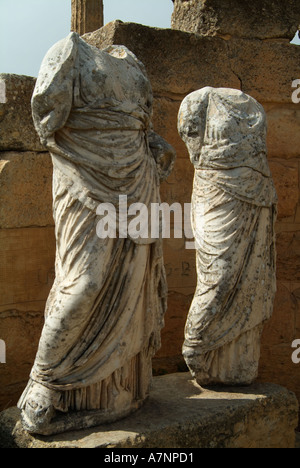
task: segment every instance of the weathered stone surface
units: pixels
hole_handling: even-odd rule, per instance
[[[0,230],[0,338],[6,342],[6,364],[0,365],[0,409],[16,404],[18,399],[26,384],[34,358],[43,322],[45,303],[54,279],[54,268],[55,246],[54,228],[45,228],[9,229]]]
[[[215,391],[203,390],[191,381],[189,374],[183,373],[154,378],[154,385],[148,402],[135,414],[119,422],[84,431],[79,431],[57,436],[35,438],[24,432],[18,422],[19,414],[15,407],[0,414],[0,448],[147,448],[295,448],[295,429],[297,425],[298,404],[294,394],[279,386],[270,384],[258,384],[245,388],[225,388]]]
[[[264,328],[262,342],[270,346],[284,344],[290,345],[294,339],[295,333],[295,320],[300,311],[299,305],[295,299],[293,291],[290,284],[278,281],[277,286],[277,290],[273,314],[269,322],[266,323]],[[300,374],[299,376],[299,384],[300,382]]]
[[[4,98],[0,99],[0,151],[10,150],[33,151],[45,151],[40,142],[39,138],[34,129],[31,113],[31,107],[30,103],[35,83],[35,78],[25,76],[10,74],[0,74],[0,80],[1,86],[5,91],[1,93]]]
[[[292,296],[297,305],[297,310],[295,324],[295,333],[294,337],[296,337],[296,339],[300,338],[300,283],[294,283],[293,286]],[[299,383],[298,388],[300,388],[300,384]],[[300,390],[299,393],[300,395]]]
[[[205,87],[190,94],[182,101],[178,116],[178,131],[186,145],[195,171],[192,200],[192,227],[196,242],[197,285],[186,323],[183,353],[186,362],[193,376],[200,385],[219,384],[239,385],[252,383],[257,376],[262,325],[272,314],[276,287],[275,264],[275,236],[274,227],[277,197],[267,160],[266,135],[266,117],[263,107],[252,97],[234,89]]]
[[[218,39],[213,49],[213,58],[208,57],[206,51],[213,43],[209,40],[202,40],[192,35],[170,30],[166,31],[135,24],[125,24],[119,21],[115,21],[95,32],[84,36],[88,42],[101,48],[108,46],[113,43],[127,45],[145,65],[154,93],[154,107],[153,122],[155,130],[176,148],[177,158],[172,174],[161,184],[161,198],[163,202],[171,203],[190,203],[193,181],[193,168],[189,162],[187,150],[177,131],[177,114],[184,94],[200,84],[206,84],[210,82],[226,83],[239,86],[239,80],[231,71],[229,65],[224,63],[223,56],[227,52],[223,42]],[[169,293],[166,325],[162,332],[162,348],[155,357],[153,365],[155,372],[171,372],[185,367],[181,352],[184,324],[191,296],[194,292],[196,281],[195,258],[195,250],[185,250],[185,239],[171,239],[164,240],[164,254]],[[215,63],[219,64],[219,72],[215,73]],[[221,54],[217,60],[218,49]],[[199,60],[194,60],[198,53]],[[198,69],[202,69],[203,63],[203,73]],[[187,68],[189,71],[187,80]]]
[[[191,34],[185,34],[178,31],[169,32],[148,28],[140,25],[126,24],[117,21],[109,24],[92,35],[88,35],[87,40],[101,47],[107,46],[112,43],[127,43],[146,65],[154,91],[154,125],[156,130],[173,144],[177,151],[177,159],[173,174],[162,186],[162,196],[165,201],[188,201],[192,178],[188,167],[187,152],[176,131],[174,118],[183,96],[192,90],[198,88],[198,83],[210,84],[218,80],[220,69],[223,74],[219,85],[237,87],[246,90],[263,103],[268,116],[268,150],[270,158],[278,158],[276,162],[275,181],[279,190],[279,217],[292,214],[296,197],[296,175],[294,161],[287,168],[291,180],[280,173],[279,158],[296,158],[300,153],[298,107],[291,103],[292,81],[298,77],[298,66],[300,55],[300,48],[289,44],[289,40],[268,41],[264,42],[253,40],[226,41],[226,46],[216,38],[223,64],[218,65],[218,59],[210,62],[207,52],[212,43]],[[186,251],[179,240],[164,242],[164,251],[169,290],[174,294],[193,294],[196,283],[195,274],[183,277],[178,274],[181,270],[182,262],[190,256],[191,261],[187,260],[193,272],[195,269],[195,253]],[[155,369],[165,371],[169,369],[174,371],[180,360],[169,355],[167,351],[173,336],[171,315],[176,308],[171,297],[163,342],[164,354],[159,353],[155,363]],[[287,229],[295,230],[293,225],[280,226],[280,233],[278,258],[279,266],[279,276],[292,278],[294,274],[300,267],[291,259],[287,265],[285,257],[288,253],[289,239],[284,238]],[[274,359],[270,359],[268,379],[273,381],[272,374],[276,380],[278,367]],[[276,308],[280,316],[279,321],[285,322],[285,308]],[[292,380],[285,372],[286,383]],[[280,292],[276,299],[281,305]],[[300,209],[298,209],[298,223],[300,223]],[[182,307],[182,314],[186,313],[186,306]],[[173,91],[173,82],[176,86],[176,95]],[[202,55],[195,52],[203,48]],[[290,275],[288,269],[290,264],[292,271]],[[261,352],[264,358],[265,346]],[[280,181],[281,175],[285,183]]]
[[[182,203],[182,209],[184,210],[183,203],[190,203],[192,191],[194,174],[193,168],[190,163],[186,156],[186,159],[182,158],[177,158],[172,173],[168,179],[163,182],[161,189],[161,196],[162,200],[170,204],[177,203]]]
[[[282,231],[277,234],[277,239],[276,243],[277,247],[277,278],[282,281],[296,282],[300,282],[300,231],[292,231],[288,232]]]
[[[175,0],[174,5],[174,11],[172,17],[172,28],[195,33],[205,36],[230,36],[247,37],[263,39],[270,38],[287,38],[292,40],[300,24],[300,6],[298,0],[255,0],[248,2],[237,0],[232,0],[228,3],[223,0]]]
[[[267,141],[269,158],[285,158],[287,159],[300,157],[300,105],[294,104],[287,104],[283,105],[265,103],[264,106],[267,116],[268,128]]]
[[[165,318],[165,326],[162,332],[162,346],[156,355],[153,362],[153,368],[157,376],[158,375],[180,372],[184,369],[188,370],[184,362],[182,355],[182,344],[184,340],[184,329],[187,316],[193,296],[182,294],[172,291],[169,292],[168,299],[168,309]]]
[[[297,159],[287,161],[280,159],[270,160],[269,163],[272,175],[278,196],[278,218],[280,219],[295,216],[297,206],[299,199],[299,163]]]
[[[206,86],[219,87],[227,87],[241,89],[262,103],[284,103],[291,104],[292,89],[292,83],[299,75],[298,65],[300,57],[300,47],[296,45],[291,45],[288,40],[264,41],[253,39],[233,39],[226,41],[220,38],[200,37],[196,35],[174,30],[166,30],[148,27],[131,23],[123,23],[118,20],[108,24],[99,30],[84,36],[86,41],[102,49],[111,44],[124,44],[137,55],[146,67],[154,92],[155,97],[163,97],[179,100],[192,91]]]
[[[293,350],[291,345],[294,340],[300,338],[300,283],[295,283],[284,281],[277,281],[277,293],[275,302],[273,315],[269,322],[265,325],[262,337],[261,355],[259,371],[259,380],[267,382],[271,380],[279,384],[288,386],[289,389],[295,393],[300,402],[300,364],[295,364],[292,360],[292,354]]]
[[[53,277],[55,246],[54,227],[47,228],[9,229],[0,230],[1,280],[0,287],[1,307],[1,311],[6,311],[11,309],[15,309],[15,305],[30,302],[47,300],[46,299],[53,281]]]
[[[144,68],[131,51],[122,45],[112,46],[105,52],[87,43],[76,33],[72,32],[49,50],[42,63],[32,99],[32,111],[35,128],[45,146],[51,153],[53,165],[53,207],[57,247],[55,282],[48,299],[44,326],[28,384],[18,403],[24,428],[38,434],[49,435],[117,420],[137,409],[148,396],[152,374],[152,358],[160,346],[160,333],[166,308],[167,287],[164,269],[161,238],[152,234],[148,216],[140,222],[140,232],[130,230],[130,224],[121,220],[119,196],[125,195],[128,212],[137,201],[150,213],[152,204],[160,204],[159,180],[165,180],[172,170],[175,152],[169,144],[152,130],[152,89]],[[114,233],[99,229],[100,220],[98,216],[106,203],[101,220],[110,203],[109,215],[115,215]],[[75,410],[76,418],[68,414]]]
[[[54,225],[52,210],[52,164],[51,159],[48,153],[20,152],[0,152],[0,197],[1,201],[0,210],[0,228],[3,229],[34,226],[48,226]]]
[[[71,30],[77,32],[81,35],[95,30],[103,26],[103,0],[72,0],[72,11],[71,26]]]
[[[267,112],[269,125],[268,140],[269,156],[285,167],[284,159],[293,158],[292,165],[287,167],[295,185],[294,160],[300,155],[298,105],[291,103],[292,81],[299,78],[300,46],[290,46],[288,40],[264,41],[241,40],[236,42],[226,41],[226,49],[221,38],[204,38],[180,31],[164,31],[131,24],[125,24],[117,21],[106,26],[94,34],[99,38],[102,34],[103,45],[126,42],[140,54],[139,58],[147,64],[147,68],[154,90],[154,126],[156,131],[174,145],[178,156],[173,175],[162,185],[162,195],[165,201],[188,201],[192,186],[192,177],[188,168],[192,169],[184,145],[179,136],[176,127],[177,110],[184,96],[198,87],[213,83],[219,86],[245,87],[262,102]],[[283,218],[277,223],[278,241],[278,277],[295,284],[288,299],[286,291],[280,287],[276,297],[275,308],[278,300],[274,335],[269,331],[263,343],[261,373],[267,368],[266,379],[284,384],[295,390],[300,388],[299,375],[299,366],[292,365],[290,343],[273,344],[280,325],[284,324],[284,337],[289,330],[290,310],[299,296],[300,285],[293,282],[299,276],[300,264],[297,248],[299,241],[292,239],[300,229],[300,205],[298,204],[295,219]],[[44,239],[36,240],[35,236],[27,236],[32,246],[21,253],[25,231],[10,230],[5,238],[6,248],[10,250],[6,260],[7,266],[1,277],[2,287],[1,292],[6,298],[14,296],[22,301],[39,294],[40,288],[46,288],[46,283],[53,276],[53,272],[48,274],[42,265],[47,264],[43,253],[49,242],[46,233]],[[179,349],[182,343],[173,343],[173,339],[179,339],[183,332],[176,329],[185,317],[187,304],[175,294],[190,296],[195,290],[196,281],[194,272],[188,278],[186,268],[182,269],[182,264],[188,256],[191,271],[195,271],[195,251],[187,252],[177,239],[173,245],[165,242],[164,253],[168,276],[169,288],[171,295],[163,341],[164,354],[157,359],[158,370],[176,370],[181,358],[168,355],[168,349]],[[21,152],[25,149],[43,151],[32,124],[30,102],[35,79],[5,74],[11,85],[11,101],[14,105],[0,104],[0,149],[20,147]],[[20,267],[26,276],[25,266],[38,261],[37,247],[41,253],[39,268],[43,285],[37,284],[35,275],[28,275],[27,281],[21,280],[21,286],[13,277],[19,279],[18,268]],[[12,366],[10,372],[12,385],[5,384],[3,405],[10,405],[14,388],[19,377],[19,371]],[[282,208],[281,197],[285,198],[290,214],[294,205],[296,195],[291,190],[291,185],[282,172],[291,199],[285,196],[285,184],[280,184],[282,190],[278,197]],[[8,217],[11,209],[20,215],[12,197],[8,198],[9,184],[4,198],[10,203],[4,208]],[[14,363],[21,361],[23,349],[15,345],[8,355],[14,355]],[[28,91],[19,100],[14,88],[21,83]],[[296,312],[295,338],[300,338],[300,312]],[[26,311],[25,304],[21,302],[13,309]],[[209,57],[211,44],[215,46],[213,61]],[[19,315],[14,315],[16,331],[18,326]],[[54,241],[51,241],[52,256],[54,265]],[[7,272],[11,272],[9,279],[9,288],[6,287]],[[5,95],[0,84],[0,98]],[[218,47],[222,58],[216,58]],[[279,179],[281,168],[276,164]],[[40,191],[44,186],[40,177]],[[182,320],[178,317],[182,306]],[[267,348],[268,338],[273,343]],[[38,198],[45,198],[41,191]],[[49,201],[49,212],[51,217],[51,205]],[[26,179],[25,173],[18,172]],[[9,263],[15,262],[14,269]],[[20,167],[27,168],[25,162]],[[15,187],[16,193],[22,189]],[[28,358],[27,369],[31,365]],[[22,107],[27,103],[23,114]],[[33,251],[35,260],[31,260]],[[3,132],[6,127],[10,132]],[[39,310],[42,315],[42,304]]]
[[[84,40],[93,45],[103,48],[111,44],[124,44],[143,62],[146,68],[155,96],[175,97],[180,99],[193,90],[207,85],[220,86],[239,87],[240,83],[237,77],[230,68],[230,62],[226,60],[227,52],[226,42],[217,38],[202,38],[179,31],[154,28],[132,23],[123,23],[119,21],[114,21],[95,32],[83,36]]]
[[[299,74],[300,46],[290,44],[288,40],[264,41],[253,39],[232,39],[225,42],[228,46],[228,57],[230,61],[233,72],[239,77],[241,88],[245,93],[249,94],[261,103],[281,103],[292,104],[292,84],[293,80],[297,79]]]
[[[154,95],[153,112],[153,123],[157,131],[174,147],[176,147],[176,152],[177,156],[176,160],[175,167],[170,177],[163,185],[171,183],[169,179],[174,177],[174,170],[179,175],[175,168],[177,163],[177,167],[181,163],[187,162],[188,158],[188,154],[185,146],[178,134],[177,129],[177,117],[181,101],[180,97],[174,99],[167,96],[160,96]],[[180,190],[184,185],[188,186],[188,183],[183,184],[183,180],[178,181],[177,186]],[[186,175],[186,171],[188,171],[188,164],[186,164],[185,169],[181,164],[182,174]]]
[[[1,383],[0,390],[0,410],[16,405],[19,398],[27,383],[36,352],[44,320],[44,313],[45,301],[35,301],[18,304],[0,305],[0,335],[6,345],[6,364],[0,364],[0,379]]]

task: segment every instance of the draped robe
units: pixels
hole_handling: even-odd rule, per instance
[[[151,359],[160,345],[160,331],[164,323],[167,290],[160,239],[142,238],[133,239],[123,236],[101,239],[96,235],[97,221],[96,209],[102,203],[110,203],[117,208],[120,195],[126,195],[128,204],[142,203],[149,208],[151,203],[160,203],[159,179],[167,176],[172,166],[174,151],[165,141],[151,130],[152,96],[151,86],[143,66],[125,46],[112,46],[102,51],[86,43],[76,33],[72,33],[48,51],[42,64],[32,99],[32,108],[35,127],[42,142],[50,152],[53,163],[53,210],[57,243],[56,258],[56,277],[46,305],[45,323],[28,385],[19,402],[19,407],[25,410],[28,399],[35,399],[36,383],[52,392],[52,403],[58,411],[100,409],[124,412],[134,402],[143,400],[148,394],[152,374]],[[167,155],[167,164],[162,155]]]
[[[192,201],[192,224],[196,246],[197,287],[186,324],[183,352],[187,365],[200,384],[249,384],[256,378],[260,351],[260,341],[263,324],[271,317],[276,289],[275,266],[276,261],[274,224],[276,219],[277,198],[266,156],[266,117],[262,106],[249,96],[237,90],[207,88],[189,94],[181,105],[178,121],[179,131],[188,148],[195,171]]]

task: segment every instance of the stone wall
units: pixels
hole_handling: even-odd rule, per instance
[[[266,39],[286,38],[292,40],[300,24],[300,4],[298,0],[251,0],[251,2],[238,0],[232,0],[228,1],[220,0],[172,0],[174,3],[174,10],[172,16],[172,28],[199,34],[203,36],[216,36],[228,39],[232,37],[253,38],[265,40]]]
[[[32,123],[30,101],[35,82],[34,78],[15,75],[0,75],[0,82],[5,90],[5,97],[0,104],[0,259],[0,337],[6,342],[6,364],[0,364],[0,410],[15,404],[26,383],[35,355],[42,326],[45,303],[54,278],[54,260],[55,246],[51,188],[52,164],[49,155],[40,144]]]
[[[299,367],[291,362],[291,342],[300,336],[300,215],[299,192],[300,132],[300,105],[291,103],[292,81],[300,78],[299,62],[300,47],[291,45],[288,39],[264,40],[249,38],[200,37],[196,34],[174,30],[164,30],[116,21],[95,32],[83,36],[88,42],[102,48],[111,44],[123,44],[133,51],[145,65],[154,91],[154,128],[177,149],[177,159],[174,172],[161,188],[162,199],[170,204],[174,202],[189,203],[192,191],[193,171],[186,149],[177,132],[177,113],[183,98],[189,93],[204,86],[229,87],[241,89],[260,101],[266,109],[269,123],[268,143],[270,163],[279,197],[279,218],[277,224],[278,262],[278,290],[273,318],[265,327],[262,348],[260,379],[283,385],[296,392],[299,398],[300,378]],[[33,78],[1,74],[0,79],[6,83],[7,102],[0,105],[0,190],[1,194],[0,221],[1,286],[0,315],[0,338],[5,340],[7,348],[7,364],[0,366],[0,409],[14,405],[26,382],[34,357],[43,321],[44,305],[54,277],[54,254],[55,248],[53,222],[51,211],[51,163],[49,155],[40,146],[34,131],[30,115],[30,98],[34,84]],[[195,251],[185,249],[185,239],[171,239],[164,242],[164,251],[169,289],[169,298],[165,329],[162,334],[162,347],[154,361],[155,373],[177,372],[185,368],[181,353],[185,321],[196,285],[195,262]]]

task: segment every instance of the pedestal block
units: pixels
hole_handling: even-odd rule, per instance
[[[295,432],[298,422],[298,404],[295,395],[286,389],[277,385],[256,383],[248,387],[203,389],[192,381],[189,373],[179,373],[154,378],[152,391],[149,399],[139,411],[121,421],[88,429],[60,434],[48,437],[33,436],[25,432],[20,425],[19,412],[15,407],[0,413],[0,448],[6,448],[152,448],[181,448],[185,449],[200,448],[295,448]]]

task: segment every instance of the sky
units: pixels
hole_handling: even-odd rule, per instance
[[[71,0],[0,0],[0,73],[12,73],[33,76],[37,76],[41,62],[46,53],[52,45],[69,34],[71,21]],[[119,19],[125,22],[133,22],[155,27],[170,28],[171,24],[171,16],[173,9],[173,4],[171,0],[104,0],[104,23]]]
[[[52,45],[69,34],[71,22],[71,0],[0,0],[0,73],[12,73],[33,76],[37,76],[41,62],[46,53]],[[125,22],[133,22],[156,27],[171,28],[171,17],[173,9],[173,4],[171,0],[104,0],[104,23],[119,19]]]

